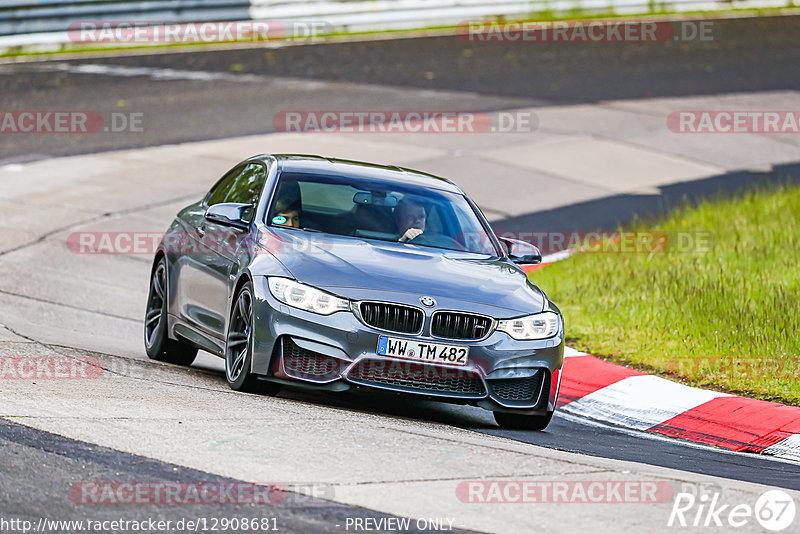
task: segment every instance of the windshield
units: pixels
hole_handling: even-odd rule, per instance
[[[463,195],[401,183],[342,176],[316,175],[286,172],[281,174],[266,220],[272,226],[303,229],[337,235],[411,244],[465,252],[499,255],[476,213]]]

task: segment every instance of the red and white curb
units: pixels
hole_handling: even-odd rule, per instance
[[[691,387],[605,361],[591,355],[566,347],[558,405],[560,410],[578,416],[634,430],[657,434],[735,451],[763,454],[800,462],[800,408]],[[565,254],[546,256],[536,268],[569,257]]]

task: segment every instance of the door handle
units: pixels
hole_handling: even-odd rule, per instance
[[[202,237],[205,235],[206,231],[204,226],[201,226],[197,228],[197,232],[200,237]]]

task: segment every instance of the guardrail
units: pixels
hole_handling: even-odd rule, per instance
[[[255,20],[321,22],[336,32],[377,31],[455,25],[465,20],[496,16],[510,18],[529,16],[538,13],[612,12],[618,14],[644,13],[658,11],[685,11],[727,9],[742,7],[786,7],[786,0],[480,0],[44,0],[2,0],[0,7],[0,50],[31,45],[59,45],[73,41],[67,32],[71,24],[87,21],[181,23],[215,21]]]
[[[126,0],[47,0],[46,2],[29,0],[4,0],[0,5],[0,35],[66,31],[71,23],[86,20],[98,21],[109,20],[173,22],[241,20],[250,18],[249,11],[252,5],[250,0],[143,0],[136,1]]]

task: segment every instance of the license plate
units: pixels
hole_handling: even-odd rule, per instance
[[[444,364],[461,366],[467,365],[469,348],[466,346],[432,343],[386,336],[379,336],[377,354],[387,356]]]

